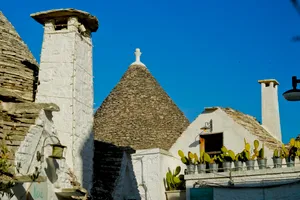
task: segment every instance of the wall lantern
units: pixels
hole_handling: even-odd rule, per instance
[[[61,145],[59,138],[56,136],[52,136],[54,135],[50,136],[49,136],[45,138],[43,143],[42,150],[42,154],[44,154],[44,148],[49,145],[52,146],[52,155],[48,157],[52,158],[59,159],[64,159],[63,155],[64,151],[64,149],[67,147],[63,145]],[[56,138],[58,142],[57,143],[49,144],[45,145],[46,140],[52,137]],[[45,155],[41,155],[42,157]]]
[[[292,79],[292,89],[287,91],[283,93],[284,98],[289,101],[300,101],[300,89],[297,89],[297,84],[300,83],[300,79],[296,79],[298,78],[295,76],[293,76]]]
[[[213,131],[213,123],[212,118],[209,122],[205,122],[205,125],[201,128],[200,129],[205,131],[208,130],[211,132]]]
[[[64,159],[63,155],[64,149],[67,147],[62,145],[61,146],[60,142],[56,144],[50,144],[51,147],[52,145],[52,155],[50,156],[49,157],[57,159]]]

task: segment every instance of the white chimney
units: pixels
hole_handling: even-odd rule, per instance
[[[60,108],[60,112],[53,113],[53,121],[60,140],[63,145],[67,146],[66,159],[67,165],[73,170],[79,181],[88,191],[92,185],[93,163],[93,136],[92,132],[93,122],[93,81],[92,58],[92,47],[91,32],[96,32],[98,28],[98,22],[97,18],[85,12],[73,9],[61,9],[59,10],[53,10],[32,14],[31,17],[44,26],[44,34],[40,62],[39,80],[40,84],[37,91],[36,102],[45,102],[57,104]]]
[[[267,79],[265,80],[261,80],[257,81],[261,84],[261,91],[262,119],[262,126],[271,134],[280,141],[282,141],[281,129],[280,120],[279,108],[278,99],[278,87],[279,83],[274,79]]]

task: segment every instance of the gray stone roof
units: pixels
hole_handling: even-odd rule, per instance
[[[9,101],[34,102],[35,98],[35,91],[37,86],[38,64],[31,53],[26,45],[22,40],[11,23],[10,23],[0,10],[0,100]]]
[[[94,121],[94,128],[95,140],[107,142],[119,146],[129,146],[136,149],[161,148],[167,150],[173,145],[182,133],[189,125],[189,121],[155,79],[144,65],[134,65],[130,66],[119,82],[104,101],[95,114]]]
[[[93,187],[91,191],[91,195],[93,199],[100,200],[111,200],[113,199],[112,195],[115,189],[120,173],[124,152],[130,154],[136,152],[132,149],[127,147],[118,147],[109,143],[96,141],[94,143],[94,163],[93,169],[94,167],[93,182]]]
[[[224,112],[230,116],[233,120],[242,126],[252,134],[258,137],[259,141],[260,141],[264,142],[265,146],[266,146],[270,149],[277,149],[275,148],[281,147],[282,143],[275,138],[257,121],[255,117],[245,114],[239,111],[235,110],[231,108],[221,108]]]
[[[91,32],[96,32],[99,26],[99,23],[97,18],[88,13],[84,11],[78,10],[71,8],[67,8],[65,9],[58,9],[46,11],[39,12],[31,14],[31,17],[41,24],[43,24],[43,25],[49,20],[56,19],[56,23],[60,23],[59,20],[66,19],[71,16],[74,16],[78,18],[79,22],[83,23]]]

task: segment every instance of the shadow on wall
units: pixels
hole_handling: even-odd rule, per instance
[[[92,127],[89,131],[90,134],[89,135],[85,140],[85,141],[80,151],[80,153],[82,161],[82,170],[83,168],[82,177],[82,187],[90,191],[92,187],[92,179],[93,167],[92,163],[94,155],[93,154],[93,145],[94,139],[92,129]]]
[[[94,160],[93,187],[91,191],[91,199],[96,200],[113,200],[116,189],[118,190],[118,196],[121,192],[122,200],[126,196],[130,196],[129,192],[136,194],[139,194],[137,183],[134,173],[130,154],[135,153],[135,150],[129,147],[119,147],[109,143],[98,141],[94,141]],[[127,160],[126,170],[122,170],[122,161]],[[115,186],[121,181],[122,191]],[[129,183],[123,184],[128,178],[130,181]],[[128,176],[128,174],[132,174],[133,178]],[[124,155],[127,155],[127,159],[124,159]],[[127,186],[130,184],[131,188]]]

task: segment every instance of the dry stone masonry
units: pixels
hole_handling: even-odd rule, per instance
[[[20,102],[20,101],[33,102],[35,97],[35,92],[37,85],[38,64],[25,44],[17,33],[12,25],[0,11],[0,100],[10,101],[12,100]]]

